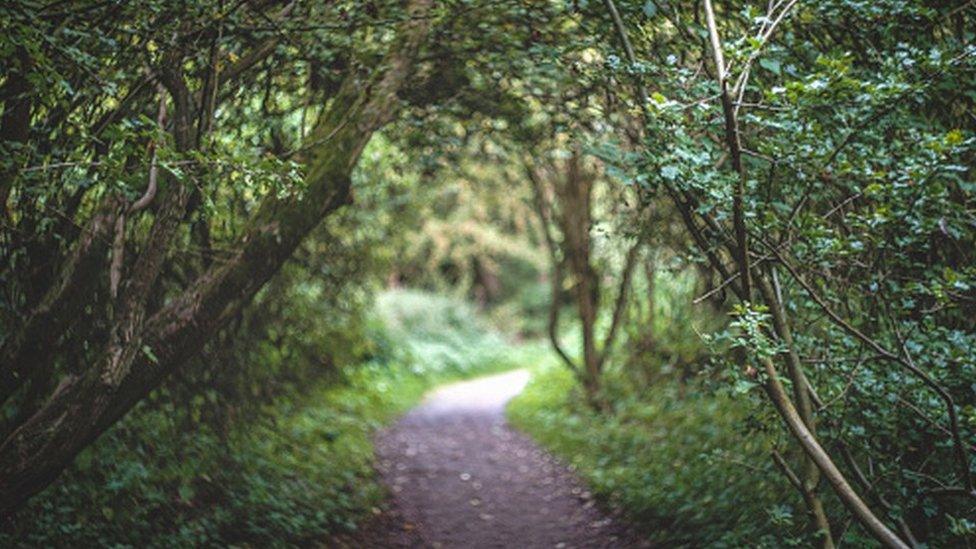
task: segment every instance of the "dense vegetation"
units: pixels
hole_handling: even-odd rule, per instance
[[[415,404],[432,384],[513,367],[534,360],[539,348],[513,346],[491,328],[465,302],[420,292],[391,291],[382,293],[366,316],[367,324],[359,333],[348,323],[338,327],[360,347],[353,361],[329,379],[307,376],[315,385],[282,391],[246,418],[218,419],[215,414],[238,410],[230,404],[221,407],[216,400],[228,397],[210,392],[191,398],[188,405],[178,406],[181,387],[171,385],[157,392],[91,448],[84,451],[56,486],[37,497],[0,538],[3,546],[86,546],[119,545],[164,547],[245,543],[275,546],[326,542],[333,535],[350,531],[384,501],[385,493],[374,478],[371,437],[377,428]],[[333,352],[334,337],[290,336],[289,348],[312,344],[303,357],[291,357],[288,369],[313,368]],[[279,360],[271,347],[235,362],[236,367],[263,369]],[[313,327],[325,330],[326,315],[313,316]],[[305,298],[313,304],[319,300],[314,293]],[[238,407],[247,400],[232,400]]]
[[[0,251],[0,502],[5,544],[302,543],[348,528],[382,497],[371,479],[369,433],[441,379],[540,361],[514,341],[545,339],[552,350],[526,394],[511,407],[512,420],[576,466],[595,488],[645,526],[651,539],[670,544],[956,546],[976,545],[976,182],[976,18],[971,3],[923,0],[631,1],[171,1],[42,3],[14,0],[0,6],[5,29],[0,41]],[[472,318],[488,316],[505,334]]]

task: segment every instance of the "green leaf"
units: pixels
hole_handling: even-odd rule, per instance
[[[740,379],[735,382],[733,389],[733,392],[737,394],[744,394],[748,392],[759,385],[755,382],[750,380],[744,379]]]
[[[178,491],[179,496],[181,500],[188,503],[192,501],[195,495],[194,489],[188,484],[180,484]]]
[[[141,348],[142,351],[150,361],[157,365],[158,359],[151,349],[148,345],[143,345]]]
[[[781,72],[781,65],[779,61],[767,58],[759,59],[760,66],[769,71],[780,76]]]

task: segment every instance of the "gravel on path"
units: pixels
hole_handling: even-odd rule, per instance
[[[378,468],[393,497],[389,509],[365,528],[349,545],[376,547],[488,548],[597,548],[640,547],[621,522],[601,511],[586,488],[566,468],[527,437],[511,428],[504,418],[505,404],[522,390],[530,376],[524,369],[444,386],[428,395],[423,403],[376,437]]]

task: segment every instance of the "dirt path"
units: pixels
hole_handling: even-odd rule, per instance
[[[504,404],[521,391],[528,379],[527,371],[516,371],[442,387],[429,395],[424,402],[376,439],[382,476],[393,494],[392,511],[380,520],[359,544],[388,547],[501,548],[528,548],[633,547],[619,524],[601,512],[573,475],[525,436],[513,430],[504,419]]]

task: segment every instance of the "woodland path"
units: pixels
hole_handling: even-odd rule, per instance
[[[602,512],[571,472],[522,434],[512,429],[504,419],[505,403],[520,392],[528,380],[528,372],[520,370],[444,386],[430,393],[424,402],[375,439],[381,473],[393,497],[391,508],[364,530],[350,545],[383,547],[504,548],[585,548],[634,547],[621,523]]]

